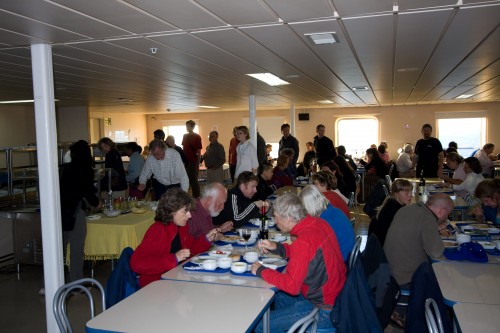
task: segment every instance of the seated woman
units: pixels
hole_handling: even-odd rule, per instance
[[[378,153],[381,158],[386,164],[389,163],[390,159],[389,153],[387,151],[386,146],[385,146],[381,144],[377,148]]]
[[[306,152],[304,155],[302,162],[297,169],[297,175],[300,176],[308,176],[309,172],[309,171],[313,171],[312,168],[315,163],[316,157],[316,153],[314,149],[314,144],[311,142],[307,142],[306,145]]]
[[[397,211],[404,206],[411,203],[413,186],[408,180],[402,179],[397,179],[391,184],[390,194],[381,205],[377,215],[372,218],[369,227],[369,235],[373,233],[377,236],[381,246],[383,247],[388,230]]]
[[[340,209],[333,207],[322,193],[313,185],[308,185],[299,193],[299,197],[308,213],[312,216],[319,217],[327,222],[333,229],[337,239],[344,261],[346,261],[355,243],[355,234],[351,223]]]
[[[181,262],[194,255],[207,251],[210,247],[212,242],[216,240],[220,237],[219,229],[212,229],[207,234],[196,238],[190,235],[187,223],[191,216],[190,211],[195,208],[194,202],[190,195],[178,188],[171,188],[164,193],[158,203],[158,207],[156,211],[155,222],[147,231],[141,243],[132,255],[130,263],[131,269],[139,275],[139,285],[143,287],[152,282],[160,279],[161,275],[175,267]]]
[[[274,168],[272,177],[271,182],[277,189],[284,186],[293,186],[293,177],[288,172],[288,166],[290,160],[288,156],[284,154],[279,154],[277,161],[277,166]]]
[[[453,170],[453,177],[443,175],[439,176],[446,182],[450,184],[457,185],[462,183],[465,179],[467,177],[464,170],[464,160],[462,156],[455,152],[451,152],[446,154],[446,165],[449,169]]]
[[[346,275],[346,269],[335,234],[330,226],[322,219],[308,215],[299,198],[294,194],[288,193],[277,198],[274,204],[274,214],[276,222],[282,232],[287,232],[296,237],[292,244],[276,243],[264,239],[258,246],[263,253],[271,252],[288,258],[288,264],[286,270],[282,273],[264,266],[257,262],[252,265],[252,273],[273,285],[280,291],[275,294],[275,308],[270,314],[270,332],[286,332],[294,322],[311,312],[315,307],[319,307],[318,328],[333,328],[330,316],[336,298],[344,286]],[[255,332],[259,333],[263,331],[263,323],[262,321],[255,327]]]
[[[343,156],[337,155],[333,161],[337,165],[339,169],[339,173],[341,173],[343,177],[343,182],[345,183],[347,192],[347,198],[351,192],[356,192],[356,181],[355,170],[349,165],[347,161]],[[340,187],[338,183],[339,190],[343,193]],[[338,176],[337,179],[338,181]]]
[[[452,185],[453,189],[457,192],[458,195],[464,197],[475,192],[477,186],[480,182],[484,180],[484,176],[482,174],[482,167],[478,159],[474,157],[471,157],[464,159],[464,169],[466,176],[465,180],[460,184]]]
[[[486,179],[479,183],[475,191],[475,196],[482,201],[482,206],[474,208],[473,212],[476,216],[477,220],[481,223],[486,222],[491,222],[496,225],[500,225],[500,177],[497,177],[493,179]]]
[[[384,178],[386,174],[387,176],[389,171],[387,165],[384,161],[380,156],[376,148],[370,148],[366,150],[366,155],[367,161],[361,160],[360,159],[360,163],[365,166],[364,167],[368,175],[375,175],[380,178]]]
[[[251,219],[260,217],[262,205],[268,207],[269,203],[267,201],[259,200],[253,201],[253,197],[257,191],[258,178],[251,171],[243,171],[237,178],[236,185],[228,191],[227,199],[222,210],[218,216],[213,218],[213,225],[221,225],[228,221],[233,221],[234,228],[240,228]]]
[[[330,202],[333,206],[338,208],[345,214],[348,219],[350,219],[350,211],[347,204],[344,200],[339,194],[334,191],[336,188],[336,177],[331,173],[327,171],[320,171],[313,175],[312,179],[313,183],[318,189]]]
[[[416,155],[414,154],[414,150],[413,145],[408,143],[404,145],[403,150],[397,159],[396,164],[397,169],[401,178],[415,178]]]
[[[273,166],[269,163],[262,163],[258,169],[258,175],[259,181],[257,187],[257,191],[251,200],[266,200],[269,196],[273,194],[276,189],[275,185],[269,185],[273,176]]]

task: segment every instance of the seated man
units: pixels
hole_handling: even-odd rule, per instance
[[[453,202],[449,196],[445,194],[433,194],[429,199],[426,204],[421,203],[405,206],[399,209],[394,218],[387,233],[384,246],[384,250],[387,257],[392,274],[400,286],[406,287],[411,282],[412,276],[421,263],[428,261],[428,257],[437,258],[443,254],[444,246],[439,231],[446,228],[446,224],[447,218],[453,209]]]
[[[189,228],[189,233],[194,237],[198,237],[206,234],[215,227],[212,222],[212,218],[218,216],[222,210],[227,199],[227,192],[225,187],[219,183],[215,182],[207,185],[204,189],[200,198],[195,200],[195,209],[191,213],[191,218],[188,222]],[[223,233],[231,230],[233,226],[232,221],[227,221],[220,226],[220,231]]]
[[[274,204],[274,214],[276,222],[281,231],[288,232],[296,238],[292,244],[275,243],[265,239],[259,245],[260,250],[266,253],[270,251],[283,257],[287,257],[289,261],[285,271],[281,273],[275,270],[262,266],[257,262],[252,265],[252,272],[280,290],[275,296],[275,310],[271,312],[270,321],[270,332],[284,332],[292,326],[294,322],[306,315],[316,307],[320,308],[318,324],[318,328],[332,328],[330,314],[337,296],[341,291],[346,279],[346,269],[334,231],[323,219],[308,215],[298,196],[290,193],[278,197]],[[256,327],[255,332],[262,332],[262,322]]]
[[[252,202],[252,198],[257,191],[258,178],[251,171],[244,171],[238,175],[236,186],[228,191],[228,199],[225,203],[224,207],[220,214],[215,218],[213,220],[214,225],[221,225],[227,221],[233,221],[234,228],[240,228],[252,218],[258,218],[261,213],[261,207],[269,204],[265,201],[259,200]]]

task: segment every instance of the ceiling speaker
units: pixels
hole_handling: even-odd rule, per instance
[[[298,120],[301,121],[308,121],[309,119],[309,113],[299,113],[298,116]]]

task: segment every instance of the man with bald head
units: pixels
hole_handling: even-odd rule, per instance
[[[448,195],[439,193],[431,196],[425,204],[421,203],[404,206],[397,212],[389,229],[386,238],[384,246],[384,250],[387,257],[392,274],[397,281],[399,285],[403,286],[411,282],[412,276],[421,263],[428,261],[428,257],[437,258],[443,254],[444,248],[439,231],[446,228],[446,222],[449,215],[453,209],[453,202]]]
[[[201,198],[195,199],[196,203],[196,207],[194,211],[191,211],[191,218],[188,222],[189,226],[189,232],[192,236],[196,237],[207,234],[207,230],[209,231],[215,228],[212,222],[212,218],[218,216],[222,210],[227,199],[227,189],[220,183],[215,182],[207,185],[202,192]],[[227,221],[219,226],[220,232],[226,232],[231,230],[233,226],[233,221]],[[221,233],[217,236],[220,237]]]

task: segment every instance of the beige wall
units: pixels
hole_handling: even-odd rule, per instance
[[[500,103],[472,103],[468,104],[434,105],[355,108],[307,109],[296,109],[296,136],[300,143],[301,152],[300,160],[305,150],[305,143],[311,140],[316,135],[315,128],[317,124],[322,123],[326,125],[326,135],[335,140],[335,121],[341,117],[348,116],[372,115],[380,120],[380,140],[388,141],[391,156],[397,156],[397,149],[407,142],[415,143],[421,137],[420,130],[423,123],[430,123],[435,129],[435,134],[437,134],[435,112],[480,111],[487,111],[487,142],[497,143],[496,153],[500,152]],[[170,120],[180,120],[199,119],[200,133],[202,137],[204,148],[208,143],[207,135],[213,127],[217,127],[219,134],[219,140],[227,149],[229,141],[232,136],[231,131],[234,126],[242,124],[242,119],[248,117],[248,112],[200,112],[196,113],[172,113],[151,115],[147,116],[148,140],[152,139],[154,130],[162,127],[162,122]],[[285,120],[289,121],[290,110],[261,111],[257,110],[257,118],[262,122],[262,118],[283,116]],[[310,115],[310,121],[298,121],[298,113],[305,113]],[[457,142],[460,146],[460,139],[457,138]]]
[[[104,119],[104,131],[103,136],[106,136],[110,138],[114,141],[116,141],[115,135],[115,131],[124,131],[128,137],[128,141],[135,141],[143,147],[148,143],[147,135],[148,131],[146,121],[147,115],[130,113],[121,113],[101,111],[99,108],[90,108],[90,119]],[[107,122],[107,119],[110,119],[111,123]],[[91,143],[97,143],[96,141]]]

